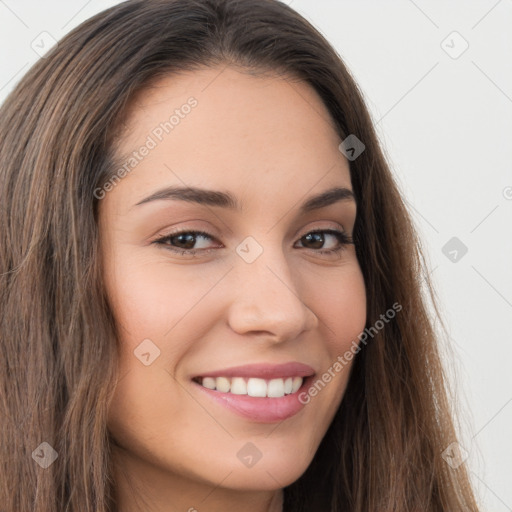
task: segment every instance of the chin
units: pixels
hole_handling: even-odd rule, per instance
[[[305,471],[311,462],[313,456],[306,457],[306,450],[303,451],[296,446],[293,450],[289,450],[287,455],[280,455],[280,450],[268,451],[267,454],[262,454],[260,459],[246,467],[242,463],[232,464],[226,464],[225,474],[231,473],[224,484],[234,489],[241,490],[276,490],[287,486],[298,480]],[[213,477],[214,482],[220,472],[217,465]]]

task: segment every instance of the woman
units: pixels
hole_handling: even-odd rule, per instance
[[[25,76],[0,110],[0,238],[2,387],[1,502],[5,510],[94,512],[171,511],[477,511],[464,463],[453,463],[456,435],[434,332],[421,291],[423,276],[421,253],[411,222],[381,151],[360,92],[338,55],[311,25],[286,5],[275,1],[225,0],[127,1],[92,18],[70,33]]]

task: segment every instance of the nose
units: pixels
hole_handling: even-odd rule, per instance
[[[281,251],[271,251],[266,249],[261,256],[251,263],[237,257],[232,277],[235,291],[229,309],[228,321],[231,329],[239,334],[257,333],[268,337],[276,343],[297,338],[302,332],[315,329],[318,324],[318,318],[315,314],[305,303],[301,295],[300,282],[300,275],[292,272]]]

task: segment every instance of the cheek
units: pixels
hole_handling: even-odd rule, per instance
[[[315,290],[314,294],[310,295],[311,304],[314,304],[314,311],[320,321],[321,339],[321,351],[324,355],[322,362],[322,368],[309,388],[302,397],[305,403],[313,402],[320,412],[319,417],[324,416],[326,424],[330,423],[343,397],[350,376],[350,372],[357,354],[361,350],[359,336],[364,330],[366,322],[366,293],[364,280],[359,266],[354,259],[343,268],[340,267],[338,277],[331,275],[321,279],[316,276],[314,288],[310,282],[310,290]]]
[[[322,280],[314,279],[308,286],[312,291],[311,302],[314,306],[314,311],[320,321],[321,328],[325,334],[323,338],[330,356],[334,359],[350,347],[353,341],[358,342],[358,336],[364,329],[366,321],[366,293],[364,280],[359,266],[354,259],[345,267],[340,269],[339,275],[326,275]]]
[[[185,266],[172,265],[168,262],[147,261],[128,257],[124,259],[119,258],[113,272],[109,276],[107,288],[116,319],[122,327],[123,338],[129,338],[134,342],[148,338],[161,340],[173,335],[175,327],[181,328],[181,322],[193,313],[195,308],[212,288],[218,279],[216,270],[208,272]]]

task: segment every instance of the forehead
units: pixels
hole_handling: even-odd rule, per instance
[[[281,195],[303,194],[321,180],[324,188],[330,185],[350,187],[350,176],[348,162],[338,148],[341,141],[329,112],[315,90],[307,84],[287,76],[274,74],[257,76],[228,67],[224,68],[208,68],[165,76],[139,92],[131,101],[126,112],[124,127],[117,149],[121,161],[128,161],[135,151],[149,144],[151,148],[129,176],[133,194],[142,187],[147,191],[158,183],[230,188],[243,188],[247,194],[256,189],[260,193],[270,192],[273,187],[281,187]]]
[[[305,115],[309,117],[316,114],[326,127],[334,130],[334,123],[325,105],[313,87],[296,77],[276,71],[258,72],[226,66],[224,67],[207,67],[189,71],[174,72],[162,77],[156,78],[136,93],[132,98],[126,109],[128,127],[133,129],[133,118],[149,115],[156,110],[179,104],[192,96],[198,99],[205,117],[216,107],[225,109],[222,119],[234,121],[229,114],[235,111],[257,113],[267,117],[268,122],[275,123],[276,119],[268,111],[280,106],[279,110],[290,109],[288,117],[301,116]]]

